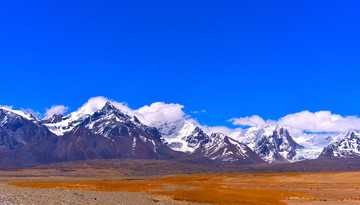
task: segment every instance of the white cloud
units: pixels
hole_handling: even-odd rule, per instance
[[[276,121],[272,120],[265,120],[257,115],[238,118],[233,118],[228,121],[232,122],[234,125],[247,126],[272,125],[277,124],[283,126],[288,127],[289,131],[294,137],[303,135],[306,132],[312,132],[316,133],[320,132],[329,133],[335,133],[342,132],[349,128],[356,129],[360,129],[360,118],[356,116],[344,116],[333,114],[329,111],[323,111],[315,112],[304,111],[287,115]],[[179,104],[159,102],[152,103],[151,105],[146,105],[137,109],[130,109],[127,104],[123,102],[119,102],[100,96],[91,98],[79,109],[84,113],[92,113],[102,108],[108,100],[110,102],[117,108],[130,115],[134,115],[139,118],[140,121],[147,125],[153,126],[157,124],[175,122],[181,120],[189,119],[190,117],[183,112],[184,106]],[[202,127],[206,133],[221,132],[225,134],[230,135],[235,132],[241,131],[241,128],[233,129],[223,126],[210,127],[206,125]],[[204,110],[200,111],[193,111],[193,113],[207,112]]]
[[[54,114],[62,114],[66,113],[69,109],[69,108],[63,105],[53,105],[50,109],[46,108],[45,117],[48,117]]]
[[[41,118],[42,116],[42,115],[39,111],[35,111],[29,108],[26,109],[22,108],[21,107],[21,111],[27,114],[30,114],[37,118]]]
[[[228,121],[232,122],[234,125],[247,126],[270,125],[277,124],[281,126],[288,127],[290,132],[294,135],[300,135],[304,132],[323,133],[337,133],[346,131],[348,129],[360,129],[360,118],[357,116],[342,116],[337,114],[333,114],[329,111],[319,111],[317,112],[303,111],[296,113],[287,115],[281,118],[277,121],[270,120],[266,120],[266,121],[259,116],[255,115],[249,117],[237,118],[233,118]]]
[[[337,114],[333,114],[329,111],[321,111],[315,112],[303,111],[298,113],[290,114],[278,120],[278,124],[283,126],[287,126],[299,129],[310,132],[342,132],[348,129],[360,129],[360,118],[357,116],[342,116]]]
[[[185,113],[181,110],[185,107],[183,105],[170,103],[171,104],[167,104],[163,102],[155,102],[150,105],[150,106],[146,105],[142,107],[137,110],[135,110],[134,114],[144,123],[148,125],[152,125],[160,123],[168,122],[172,122],[180,120],[183,120],[185,117]]]
[[[190,111],[190,113],[194,114],[205,113],[206,111],[207,110],[202,110],[200,111]]]
[[[109,102],[117,108],[123,112],[127,114],[136,116],[143,123],[147,125],[152,125],[160,123],[168,122],[172,122],[185,119],[186,118],[185,113],[181,110],[185,107],[183,105],[171,103],[169,104],[162,102],[155,102],[150,105],[146,105],[135,110],[131,109],[127,104],[123,102],[119,102],[100,96],[94,97],[89,99],[87,103],[85,103],[80,109],[79,107],[79,112],[84,113],[92,113],[100,109],[108,102]]]
[[[93,113],[102,108],[105,106],[106,102],[110,102],[117,108],[128,114],[133,114],[133,110],[132,110],[128,107],[126,103],[122,102],[118,102],[104,97],[103,96],[99,96],[97,97],[93,97],[88,100],[83,106],[78,109],[79,112],[84,113],[90,114]]]
[[[235,118],[230,119],[229,122],[231,122],[235,125],[246,126],[256,126],[261,125],[266,123],[260,116],[256,115],[252,115],[252,116],[245,117]]]
[[[240,132],[242,129],[240,128],[232,129],[225,126],[216,126],[212,127],[204,125],[200,127],[204,130],[205,134],[206,133],[210,135],[210,134],[215,133],[222,133],[229,136],[236,132]]]
[[[0,107],[1,107],[12,110],[13,106],[11,105],[12,106],[4,105],[0,105]]]

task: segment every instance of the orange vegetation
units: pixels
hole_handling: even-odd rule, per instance
[[[82,181],[76,182],[72,181],[66,182],[22,182],[12,183],[10,184],[20,187],[47,188],[53,188],[77,190],[106,191],[120,191],[143,192],[147,192],[151,194],[158,194],[170,196],[176,200],[206,203],[217,204],[282,204],[281,200],[283,200],[291,197],[304,198],[312,198],[310,195],[306,194],[283,190],[276,190],[257,188],[238,187],[239,181],[239,176],[245,175],[233,174],[196,174],[192,175],[180,175],[154,179],[150,180],[130,181]]]
[[[53,188],[73,190],[79,190],[102,191],[120,191],[141,192],[145,192],[150,190],[154,191],[159,190],[163,190],[162,187],[158,186],[154,184],[150,184],[144,181],[136,182],[119,181],[115,182],[107,181],[87,181],[85,182],[32,182],[14,183],[10,183],[10,185],[14,185],[18,187],[22,187],[43,188]]]
[[[197,189],[193,189],[189,190],[180,189],[173,191],[169,191],[157,192],[158,194],[162,194],[170,196],[176,200],[196,202],[204,203],[217,204],[285,204],[280,200],[284,200],[291,197],[306,198],[312,198],[310,196],[303,194],[285,191],[273,190],[247,189],[225,188],[201,188]]]

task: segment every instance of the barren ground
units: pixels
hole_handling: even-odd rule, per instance
[[[124,165],[111,167],[101,166],[95,167],[91,164],[81,165],[74,164],[59,164],[48,166],[43,166],[25,169],[0,171],[0,204],[184,204],[195,203],[218,204],[360,204],[360,172],[337,172],[259,173],[205,174],[190,174],[180,175],[185,170],[166,171],[162,170],[156,171],[156,165],[146,174],[146,166],[136,170]],[[171,170],[171,165],[167,168]]]

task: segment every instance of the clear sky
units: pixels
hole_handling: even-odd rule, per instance
[[[183,104],[186,112],[206,110],[205,113],[193,114],[199,121],[208,125],[229,125],[229,118],[258,115],[265,119],[277,119],[288,114],[306,110],[314,111],[328,110],[341,115],[360,115],[360,1],[305,1],[207,1],[135,1],[75,1],[14,1],[0,2],[0,68],[1,84],[0,105],[13,105],[14,109],[29,108],[42,112],[54,105],[67,105],[73,112],[91,97],[102,96],[122,102],[127,102],[133,109],[158,101]]]

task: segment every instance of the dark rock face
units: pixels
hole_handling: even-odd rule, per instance
[[[360,132],[359,132],[355,130],[348,130],[348,131],[338,136],[333,142],[323,149],[322,153],[320,154],[319,158],[330,158],[337,157],[341,158],[356,157],[360,156]]]
[[[209,143],[210,139],[208,135],[207,135],[198,127],[197,126],[190,136],[186,136],[185,139],[189,147],[197,149],[195,148],[198,148],[204,146],[204,144],[205,144]]]
[[[27,119],[24,117],[7,110],[0,109],[0,167],[27,166],[43,163],[48,163],[54,161],[51,154],[51,147],[53,147],[52,143],[58,137],[52,133],[35,118]]]
[[[0,148],[7,148],[11,150],[20,148],[27,144],[30,144],[43,141],[47,139],[52,136],[52,133],[44,126],[35,121],[28,120],[21,116],[6,110],[0,109]]]
[[[286,129],[277,127],[271,136],[263,136],[256,142],[254,150],[259,156],[267,161],[271,162],[282,163],[291,161],[296,155],[296,149],[304,148],[295,142]]]

